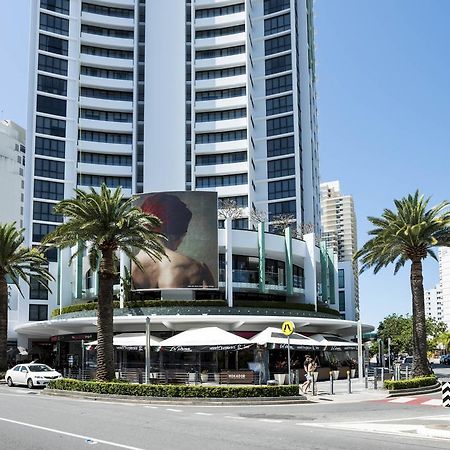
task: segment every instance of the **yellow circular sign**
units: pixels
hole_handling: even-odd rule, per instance
[[[284,322],[283,323],[281,329],[284,335],[289,336],[294,332],[295,327],[293,322],[291,321],[286,321]]]

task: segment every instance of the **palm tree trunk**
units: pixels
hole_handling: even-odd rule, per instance
[[[114,361],[113,338],[113,294],[114,272],[114,259],[112,250],[108,249],[102,251],[102,260],[99,271],[98,317],[97,318],[97,338],[98,342],[97,351],[97,379],[101,381],[111,381],[114,377]]]
[[[0,371],[5,371],[7,368],[7,339],[8,317],[8,289],[4,273],[0,273]]]
[[[430,374],[427,356],[427,343],[426,324],[424,302],[423,275],[422,274],[422,263],[421,259],[412,260],[410,279],[412,297],[413,327],[413,365],[412,370],[414,376],[425,376]]]

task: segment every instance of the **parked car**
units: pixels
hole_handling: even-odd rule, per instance
[[[30,389],[38,386],[45,387],[51,380],[63,377],[60,373],[44,364],[36,363],[31,363],[27,364],[19,364],[8,370],[5,375],[5,380],[9,387],[16,385],[25,385]]]
[[[406,369],[407,367],[409,371],[410,370],[412,369],[413,357],[411,356],[407,356],[401,361],[400,365],[401,369]]]
[[[439,360],[440,364],[449,365],[450,365],[450,354],[445,354],[447,355],[442,355]]]

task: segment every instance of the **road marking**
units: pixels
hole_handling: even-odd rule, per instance
[[[230,419],[235,419],[244,420],[245,418],[246,417],[236,416],[224,416],[225,418]]]
[[[150,409],[158,409],[158,407],[156,406],[152,406],[146,405],[143,407]]]
[[[422,403],[420,404],[424,405],[437,406],[442,406],[442,399],[431,399]]]
[[[166,408],[167,411],[178,412],[182,412],[182,410],[169,408]]]
[[[208,416],[212,416],[212,413],[196,412],[195,414],[197,415]]]
[[[393,400],[388,400],[388,402],[393,403],[405,403],[416,400],[416,397],[398,397],[400,398],[391,399]]]
[[[67,432],[60,430],[31,424],[0,417],[0,421],[11,423],[27,427],[45,431],[58,434],[76,438],[81,439],[85,441],[95,441],[95,442],[126,449],[131,450],[144,450],[144,449],[136,447],[126,445],[104,440]]]
[[[261,422],[276,423],[280,423],[284,422],[282,420],[272,419],[260,419]]]

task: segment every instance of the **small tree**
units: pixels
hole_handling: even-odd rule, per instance
[[[225,220],[229,218],[233,220],[241,218],[243,215],[243,210],[237,204],[235,200],[231,199],[219,199],[218,208],[218,214],[221,219]]]
[[[0,224],[0,371],[7,369],[7,340],[8,318],[8,290],[7,277],[16,285],[21,295],[20,281],[30,284],[31,277],[47,289],[48,289],[48,282],[53,279],[48,270],[47,261],[43,254],[38,249],[29,249],[22,245],[24,241],[23,233],[24,229],[17,230],[15,223]]]
[[[272,225],[274,230],[277,234],[283,234],[285,229],[289,227],[291,227],[292,228],[296,218],[293,214],[279,214],[274,217],[272,221]]]

